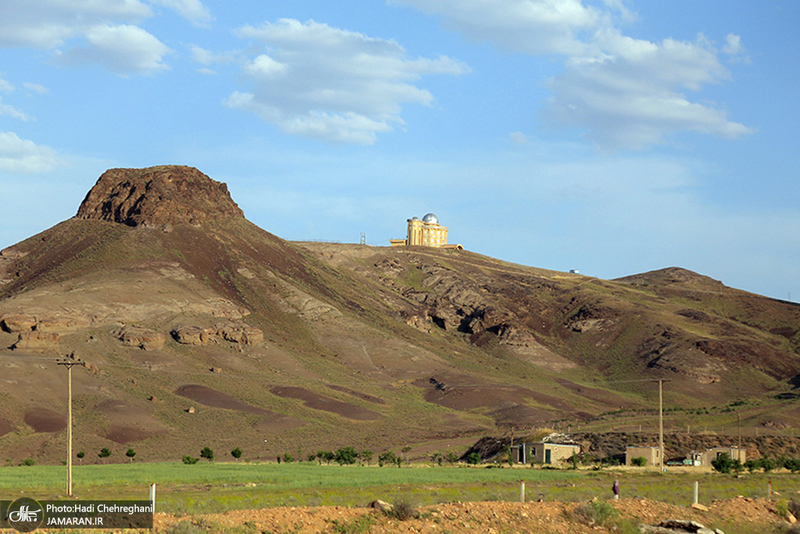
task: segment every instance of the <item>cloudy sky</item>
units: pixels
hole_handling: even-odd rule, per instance
[[[682,266],[741,289],[781,299],[800,300],[800,105],[800,1],[784,0],[762,2],[605,0],[352,0],[346,3],[316,0],[5,0],[0,3],[0,249],[73,216],[87,191],[106,168],[180,164],[193,166],[225,183],[250,220],[284,239],[358,242],[363,232],[370,245],[386,246],[390,238],[404,237],[406,219],[433,211],[450,230],[450,239],[472,251],[523,264],[557,270],[579,269],[582,273],[608,279],[670,266]]]

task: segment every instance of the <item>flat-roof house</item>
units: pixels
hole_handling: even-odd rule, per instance
[[[661,450],[659,447],[637,446],[626,446],[625,461],[625,465],[629,466],[633,465],[632,460],[635,458],[640,457],[645,459],[645,466],[659,466],[661,463]]]
[[[548,465],[556,464],[569,459],[575,454],[579,454],[581,450],[580,445],[574,444],[555,443],[545,442],[538,442],[536,443],[525,443],[512,447],[512,452],[515,462],[524,464],[537,463]]]

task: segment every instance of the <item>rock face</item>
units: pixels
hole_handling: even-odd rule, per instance
[[[201,225],[204,221],[231,218],[244,218],[243,213],[236,203],[232,200],[225,184],[215,181],[193,167],[181,166],[159,166],[141,169],[112,169],[105,172],[89,192],[80,207],[76,216],[80,219],[99,219],[127,225],[169,229],[170,225],[181,224]]]
[[[212,344],[216,343],[223,338],[226,341],[243,345],[256,345],[262,342],[264,338],[263,332],[259,329],[243,323],[237,322],[219,323],[212,327],[206,327],[191,325],[181,326],[172,330],[171,335],[178,343],[196,346]]]

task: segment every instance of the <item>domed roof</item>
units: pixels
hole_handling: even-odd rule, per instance
[[[439,224],[439,222],[438,218],[435,214],[431,213],[429,213],[424,216],[422,220],[426,223]]]

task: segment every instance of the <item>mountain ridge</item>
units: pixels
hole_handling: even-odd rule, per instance
[[[741,400],[760,403],[744,419],[753,425],[795,424],[799,415],[791,400],[774,400],[775,393],[791,393],[800,370],[800,307],[729,288],[710,278],[675,267],[609,281],[513,264],[471,252],[418,247],[381,247],[285,241],[247,221],[223,185],[192,168],[163,166],[147,169],[115,169],[103,174],[84,200],[76,216],[0,252],[0,364],[9,378],[0,387],[0,450],[12,459],[32,449],[43,459],[56,459],[66,390],[63,377],[49,360],[72,351],[93,364],[93,371],[76,373],[76,424],[85,449],[134,444],[147,458],[179,457],[206,443],[272,454],[346,445],[376,449],[430,442],[447,444],[507,427],[531,428],[568,420],[585,426],[622,406],[634,413],[653,404],[656,380],[672,380],[667,398],[676,409],[675,424],[696,424],[698,410]]]

